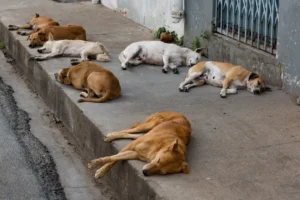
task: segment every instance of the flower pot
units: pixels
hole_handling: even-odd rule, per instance
[[[166,43],[170,43],[174,40],[173,39],[172,35],[168,34],[164,32],[165,33],[161,33],[160,38],[160,40]]]

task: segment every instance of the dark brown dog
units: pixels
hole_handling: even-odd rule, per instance
[[[186,117],[179,113],[173,112],[159,112],[150,116],[142,123],[137,123],[130,128],[119,132],[114,132],[107,135],[104,141],[109,142],[120,138],[137,139],[125,147],[116,155],[99,158],[91,161],[88,165],[89,168],[93,168],[102,165],[104,165],[96,171],[95,178],[101,178],[110,170],[117,161],[126,160],[139,160],[151,162],[143,166],[143,173],[145,176],[157,174],[169,174],[183,172],[187,174],[190,172],[188,165],[185,160],[186,148],[190,138],[191,126]],[[149,132],[142,136],[143,132]]]
[[[85,29],[81,26],[77,25],[68,25],[64,26],[55,26],[45,27],[27,37],[30,42],[29,47],[34,48],[32,47],[43,46],[46,41],[48,41],[50,32],[53,36],[53,40],[66,40],[64,39],[72,40],[86,40],[86,33]]]
[[[74,88],[81,90],[86,90],[89,92],[82,92],[81,95],[86,98],[79,99],[78,102],[96,102],[100,103],[115,99],[121,97],[121,88],[118,80],[113,73],[106,69],[100,66],[95,63],[86,61],[80,63],[69,68],[64,68],[54,75],[57,81],[64,84],[73,85]]]
[[[18,31],[17,33],[21,35],[28,35],[28,36],[35,32],[36,32],[45,27],[54,26],[59,26],[59,23],[50,18],[41,16],[38,14],[36,14],[36,16],[32,18],[29,22],[24,25],[21,26],[11,25],[8,26],[8,30],[12,30],[27,29],[34,30],[31,32],[24,32]]]

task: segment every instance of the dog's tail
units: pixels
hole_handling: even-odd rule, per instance
[[[98,42],[97,42],[100,48],[103,52],[105,54],[109,55],[109,51],[108,50],[102,43]]]
[[[107,91],[102,97],[98,98],[82,98],[78,100],[79,104],[81,102],[88,102],[101,103],[105,102],[109,100],[110,100],[110,91]]]

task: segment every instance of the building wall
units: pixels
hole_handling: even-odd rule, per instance
[[[184,33],[184,18],[178,23],[173,23],[173,20],[171,16],[171,8],[172,0],[102,0],[101,3],[105,6],[118,12],[120,12],[125,16],[134,21],[149,28],[150,29],[155,30],[160,27],[165,26],[168,30],[175,31],[181,37]]]
[[[300,34],[300,29],[299,22],[300,14],[299,10],[300,6],[300,0],[281,0],[280,5],[279,14],[280,12],[278,35],[278,56],[277,54],[278,60],[282,63],[283,69],[283,90],[295,95],[300,95]]]

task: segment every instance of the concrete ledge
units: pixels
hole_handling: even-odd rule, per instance
[[[95,119],[91,119],[91,117],[86,114],[84,109],[80,108],[76,102],[76,99],[79,98],[78,91],[74,91],[71,87],[64,86],[56,82],[53,75],[55,71],[49,71],[50,67],[48,62],[27,61],[33,50],[26,48],[27,41],[17,40],[11,32],[0,22],[0,31],[1,35],[0,40],[5,42],[7,50],[15,60],[17,65],[28,79],[31,87],[40,95],[48,106],[56,113],[58,117],[70,131],[74,135],[70,135],[75,142],[76,140],[76,145],[83,159],[87,161],[96,157],[115,154],[120,150],[120,147],[125,145],[111,145],[103,142],[103,135],[98,125],[94,123]],[[106,177],[106,178],[118,193],[120,199],[161,199],[153,190],[149,184],[141,177],[142,175],[141,171],[136,169],[130,162],[121,162],[114,167]],[[61,67],[68,66],[69,59],[62,58],[57,61],[52,60],[51,62],[56,64],[58,70]],[[129,183],[135,183],[131,187]]]

